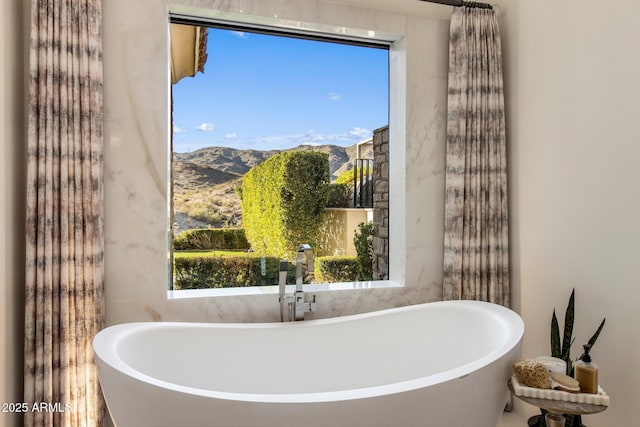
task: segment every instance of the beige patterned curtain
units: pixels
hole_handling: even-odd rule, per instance
[[[101,0],[32,0],[31,19],[28,150],[27,159],[27,229],[25,329],[25,400],[30,406],[25,416],[25,426],[99,426],[104,424],[104,407],[93,360],[92,339],[103,325],[103,123],[102,24]]]
[[[443,295],[444,300],[459,299],[483,300],[510,307],[508,241],[508,216],[505,120],[500,36],[495,12],[491,8],[463,7],[454,8],[450,28],[448,109],[447,133]]]

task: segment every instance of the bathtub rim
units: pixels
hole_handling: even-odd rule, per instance
[[[232,401],[262,403],[315,403],[370,398],[406,392],[466,377],[476,371],[487,366],[503,357],[520,345],[524,332],[524,323],[521,317],[512,310],[496,304],[478,301],[455,300],[425,303],[345,316],[292,323],[218,323],[186,322],[134,322],[109,326],[98,333],[93,341],[94,355],[98,364],[102,363],[134,380],[179,393]],[[424,309],[425,305],[451,306],[486,312],[504,324],[508,332],[508,337],[502,345],[479,358],[455,368],[427,376],[389,384],[353,389],[305,393],[243,393],[204,389],[186,386],[162,380],[136,370],[122,360],[118,354],[118,345],[121,340],[133,334],[164,327],[187,327],[200,329],[217,328],[259,329],[266,328],[302,328],[318,325],[340,323],[404,311]]]

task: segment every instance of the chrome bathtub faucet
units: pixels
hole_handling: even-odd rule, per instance
[[[296,262],[296,289],[293,295],[286,295],[286,279],[288,267],[288,263],[285,259],[280,261],[279,281],[279,295],[280,313],[281,321],[284,321],[284,305],[287,304],[288,308],[288,321],[299,320],[304,320],[304,314],[307,312],[312,312],[316,311],[316,295],[312,294],[312,299],[308,301],[305,300],[305,294],[303,290],[303,258],[305,259],[304,266],[308,272],[313,270],[314,260],[311,246],[307,244],[303,244],[298,247]]]

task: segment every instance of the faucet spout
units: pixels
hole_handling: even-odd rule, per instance
[[[312,249],[309,244],[303,244],[298,247],[296,262],[296,291],[302,291],[303,277],[304,279],[303,268],[303,258],[307,259],[305,265],[307,271],[313,271],[314,267],[314,258]]]
[[[281,321],[284,321],[284,306],[287,305],[289,309],[288,321],[300,320],[304,320],[304,314],[307,312],[312,312],[316,311],[316,296],[311,294],[312,300],[306,300],[303,288],[303,259],[305,259],[305,266],[307,271],[313,271],[314,265],[314,261],[313,252],[311,246],[307,244],[299,245],[296,260],[296,291],[292,294],[286,295],[286,284],[288,265],[286,260],[280,260],[279,283],[279,293],[280,315]]]

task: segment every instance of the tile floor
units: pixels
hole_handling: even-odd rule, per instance
[[[513,402],[514,410],[511,412],[504,412],[496,427],[528,427],[527,421],[531,416],[539,414],[539,410],[536,408],[523,402],[516,398],[513,398]]]
[[[520,414],[517,414],[513,412],[509,413],[505,412],[502,416],[498,423],[496,427],[527,427],[527,423],[528,417],[524,417]]]

